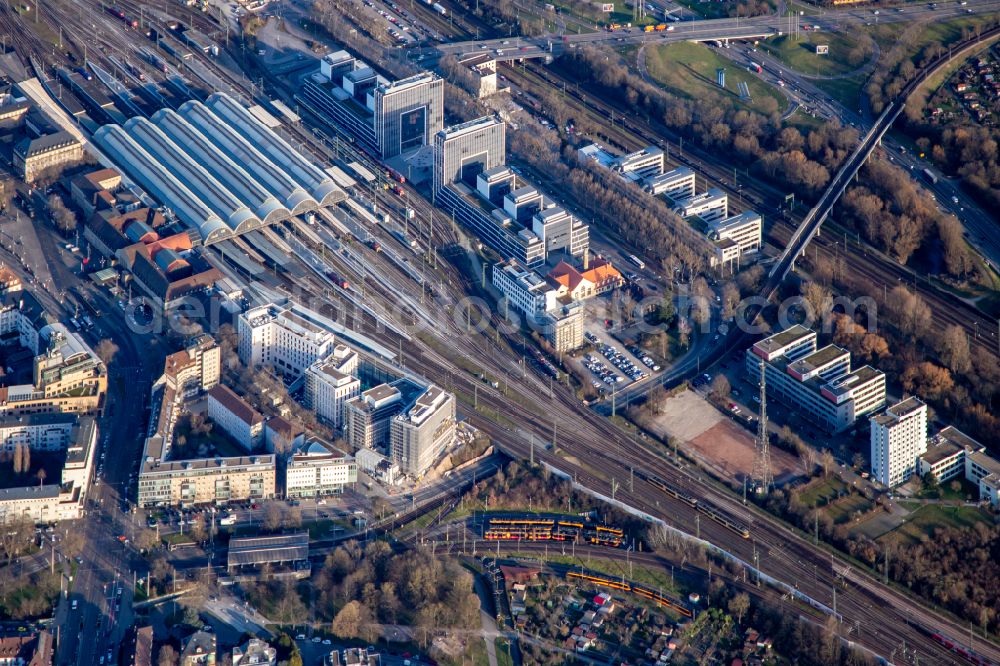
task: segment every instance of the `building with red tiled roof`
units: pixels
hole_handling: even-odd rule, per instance
[[[121,262],[132,274],[135,284],[162,310],[168,310],[184,298],[208,289],[223,277],[222,273],[202,258],[193,248],[190,236],[184,232],[163,238],[149,238],[150,242],[137,242],[120,250],[116,254]]]
[[[620,288],[624,283],[624,279],[620,272],[608,261],[601,257],[597,257],[589,261],[589,266],[580,271],[582,277],[594,285],[594,294],[601,294],[616,288]]]
[[[564,261],[560,261],[548,274],[548,279],[557,285],[561,296],[567,296],[573,300],[585,300],[595,295],[595,285],[575,268]]]
[[[233,438],[240,446],[249,451],[260,445],[263,438],[264,418],[260,413],[228,387],[220,383],[208,392],[208,418]]]

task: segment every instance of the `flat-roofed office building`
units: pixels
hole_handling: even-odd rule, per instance
[[[454,440],[456,424],[456,408],[454,395],[432,385],[422,392],[398,414],[392,419],[390,427],[390,453],[393,460],[398,463],[403,472],[412,476],[418,476],[426,472],[444,451]]]
[[[377,85],[373,91],[375,135],[383,160],[428,145],[435,134],[443,128],[443,80],[433,73],[421,73],[398,81]]]
[[[434,135],[434,157],[433,186],[435,193],[446,185],[456,182],[462,182],[470,187],[476,187],[479,174],[490,171],[505,164],[505,123],[496,116],[486,116],[441,130]]]
[[[885,404],[885,374],[867,365],[857,369],[851,369],[850,352],[831,344],[818,350],[815,332],[798,325],[785,330],[757,343],[746,352],[746,372],[752,383],[757,384],[760,378],[760,363],[764,364],[768,396],[795,408],[800,415],[827,431],[840,432],[852,426],[858,418],[875,412]]]

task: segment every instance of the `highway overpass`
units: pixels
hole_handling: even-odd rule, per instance
[[[863,7],[827,11],[819,15],[794,17],[769,15],[746,18],[726,18],[683,21],[669,24],[673,30],[647,33],[638,27],[612,32],[605,31],[577,34],[549,35],[538,37],[491,39],[448,43],[421,50],[425,55],[431,58],[449,54],[464,55],[486,50],[505,52],[497,59],[510,60],[531,57],[540,57],[546,53],[556,55],[577,45],[607,42],[642,43],[667,43],[681,41],[743,40],[764,38],[787,33],[796,26],[812,25],[826,31],[838,31],[850,25],[919,21],[926,22],[940,21],[969,15],[1000,11],[1000,0],[969,0],[965,6],[951,0],[938,3],[937,9],[931,9],[929,4],[909,4],[896,8],[881,8]]]

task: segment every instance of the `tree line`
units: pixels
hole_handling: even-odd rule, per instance
[[[961,223],[953,216],[942,213],[926,192],[922,190],[908,173],[887,161],[869,160],[862,169],[858,183],[847,190],[839,205],[842,214],[839,218],[840,223],[858,232],[871,244],[904,265],[919,257],[931,273],[942,274],[963,281],[976,277],[976,265],[963,237]]]
[[[766,179],[782,187],[793,186],[808,197],[815,197],[829,181],[830,175],[850,153],[859,138],[856,130],[828,121],[803,135],[798,128],[784,126],[777,106],[768,116],[740,108],[725,109],[709,100],[684,98],[661,89],[633,73],[621,56],[611,51],[594,47],[578,48],[557,61],[557,65],[574,79],[598,89],[601,95],[614,99],[646,115],[651,119],[713,151],[726,151],[734,161],[746,165]]]

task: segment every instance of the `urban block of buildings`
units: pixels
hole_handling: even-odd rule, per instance
[[[634,183],[656,196],[664,196],[678,215],[691,221],[711,240],[715,248],[709,263],[722,266],[739,263],[744,255],[758,252],[762,246],[763,218],[758,214],[749,210],[737,215],[729,215],[728,194],[717,188],[710,188],[705,192],[697,193],[695,172],[685,166],[666,171],[663,150],[653,146],[622,156],[616,156],[596,144],[590,144],[578,149],[578,159],[585,164],[593,163],[619,174],[624,180]]]
[[[456,219],[505,260],[513,259],[530,268],[541,265],[551,254],[560,253],[567,258],[583,258],[589,251],[589,227],[554,201],[520,178],[506,164],[505,141],[505,123],[497,117],[487,116],[441,130],[434,136],[434,190],[435,204],[453,214]]]
[[[870,418],[871,469],[873,478],[884,485],[891,488],[906,482],[915,474],[923,478],[931,475],[937,483],[945,483],[961,477],[978,488],[978,500],[988,502],[994,506],[1000,506],[1000,461],[989,455],[982,444],[952,426],[947,426],[932,437],[928,436],[927,405],[917,397],[910,397],[887,408],[883,413]]]
[[[197,339],[186,349],[167,358],[163,375],[153,384],[150,434],[145,440],[138,480],[138,506],[145,507],[214,503],[224,504],[230,501],[261,500],[276,497],[276,455],[264,453],[237,456],[172,460],[176,424],[189,402],[218,388],[221,373],[219,347],[207,334]]]
[[[26,374],[30,366],[32,383],[0,385],[0,451],[12,454],[18,449],[25,450],[29,460],[32,452],[65,454],[57,475],[48,469],[44,474],[25,469],[23,483],[0,488],[0,522],[22,518],[38,523],[80,518],[89,486],[97,444],[98,430],[94,416],[100,413],[107,388],[107,372],[103,363],[79,335],[59,323],[48,324],[41,307],[30,293],[15,289],[0,295],[0,340],[7,357],[8,371],[15,377]],[[13,282],[6,280],[7,289],[13,288]]]
[[[162,109],[149,119],[137,117],[120,124],[107,124],[94,133],[95,142],[117,167],[145,192],[154,197],[206,245],[220,242],[282,220],[343,201],[347,196],[324,171],[311,162],[237,101],[223,93],[215,93],[204,102],[188,101],[177,110]]]
[[[344,437],[350,446],[359,451],[366,449],[377,452],[397,465],[401,473],[415,477],[424,474],[455,440],[456,418],[456,404],[454,395],[436,386],[419,383],[407,377],[385,384],[380,384],[364,391],[358,396],[346,402],[344,412]]]
[[[828,432],[840,432],[852,428],[858,418],[876,412],[884,406],[886,399],[885,374],[867,365],[852,370],[849,351],[833,345],[817,349],[817,333],[800,325],[795,325],[756,343],[746,352],[745,369],[748,376],[755,385],[760,382],[760,365],[764,366],[767,393],[769,397],[792,407],[802,416]]]
[[[501,306],[514,310],[527,318],[527,323],[541,333],[557,352],[565,352],[582,346],[584,339],[584,315],[582,301],[574,299],[568,290],[572,283],[562,284],[554,278],[546,278],[514,261],[494,264],[492,271],[492,283],[502,296]]]
[[[360,144],[384,159],[412,152],[431,143],[432,138],[443,126],[443,107],[444,81],[434,73],[425,72],[395,81],[390,81],[378,74],[365,62],[342,50],[326,54],[321,61],[319,70],[305,81],[301,94],[303,101],[328,119],[330,123],[352,134]]]
[[[113,261],[122,274],[116,281],[134,297],[142,296],[154,311],[165,312],[195,296],[207,293],[223,278],[222,273],[208,262],[196,248],[190,234],[177,229],[160,210],[148,207],[123,187],[121,174],[113,169],[101,169],[73,178],[69,184],[72,200],[85,214],[84,237],[92,248],[109,260]]]

